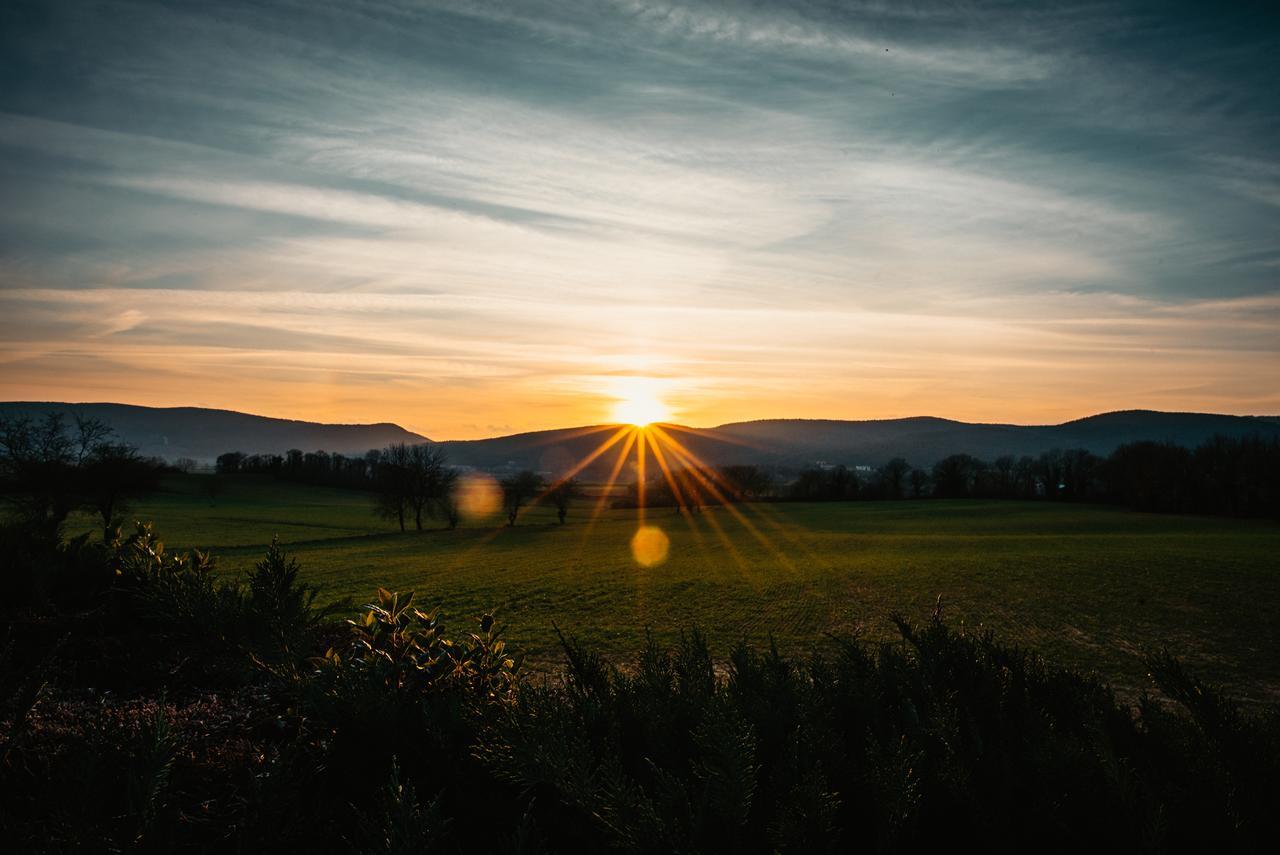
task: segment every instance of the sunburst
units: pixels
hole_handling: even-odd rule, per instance
[[[789,568],[792,562],[748,516],[733,505],[730,486],[713,466],[702,460],[688,445],[670,434],[667,428],[683,433],[707,435],[669,424],[673,413],[661,394],[663,387],[657,379],[631,376],[616,380],[611,391],[615,403],[612,410],[613,425],[583,430],[579,435],[604,431],[604,438],[558,477],[528,506],[532,508],[564,482],[578,476],[594,464],[608,466],[607,480],[601,485],[582,535],[582,546],[586,544],[614,492],[624,468],[630,463],[638,483],[635,506],[636,533],[630,540],[631,559],[642,569],[654,568],[666,561],[675,544],[648,512],[645,487],[651,459],[658,474],[667,483],[696,546],[705,552],[704,532],[715,536],[742,570],[748,569],[735,543],[716,516],[687,513],[707,504],[724,506],[727,516]],[[766,517],[760,521],[774,529],[781,529],[777,522]],[[723,442],[751,445],[725,436]],[[708,532],[700,528],[705,522]]]

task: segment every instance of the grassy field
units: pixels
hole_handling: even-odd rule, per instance
[[[322,586],[322,599],[367,602],[377,586],[417,591],[423,605],[442,609],[456,629],[488,609],[508,627],[508,638],[543,663],[556,655],[554,623],[608,654],[633,654],[649,628],[662,640],[696,624],[722,653],[737,639],[766,644],[770,634],[786,649],[796,651],[828,644],[825,634],[862,626],[871,637],[887,636],[891,611],[924,620],[940,595],[950,622],[989,628],[1070,664],[1086,666],[1124,687],[1145,686],[1140,653],[1164,644],[1186,659],[1200,675],[1227,684],[1245,698],[1280,702],[1280,527],[1268,522],[1142,514],[1106,507],[1040,503],[958,501],[752,505],[711,510],[687,519],[665,508],[647,516],[671,538],[669,560],[646,570],[632,560],[629,544],[637,525],[635,511],[606,511],[593,526],[584,501],[560,527],[549,510],[534,509],[512,530],[495,519],[453,531],[399,532],[371,516],[368,497],[355,492],[291,485],[252,476],[227,479],[223,494],[212,500],[202,494],[200,475],[167,481],[165,491],[136,506],[133,517],[152,520],[170,548],[208,548],[218,555],[222,572],[240,573],[256,561],[274,534],[301,560],[307,581]]]

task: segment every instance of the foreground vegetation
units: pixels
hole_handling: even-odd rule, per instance
[[[1144,697],[1130,711],[1100,682],[979,634],[954,631],[937,615],[921,626],[896,617],[897,641],[875,645],[851,634],[834,637],[814,656],[800,659],[738,646],[718,669],[703,636],[691,631],[670,651],[651,640],[624,671],[571,639],[561,640],[568,665],[561,681],[524,681],[491,616],[451,632],[410,595],[384,591],[342,630],[327,622],[293,560],[274,544],[241,584],[214,576],[209,556],[168,552],[146,526],[112,545],[51,543],[10,527],[5,532],[6,571],[37,575],[45,599],[8,612],[0,716],[0,831],[8,841],[48,851],[503,851],[835,851],[857,846],[892,852],[966,843],[997,851],[1098,848],[1144,851],[1262,850],[1280,831],[1280,717],[1249,715],[1163,653],[1146,660],[1160,697]]]
[[[304,580],[321,587],[319,602],[364,601],[377,586],[420,591],[427,606],[464,618],[492,610],[537,669],[557,665],[564,659],[553,626],[571,627],[590,648],[619,661],[634,658],[649,628],[661,644],[674,644],[681,628],[699,625],[714,649],[723,651],[740,641],[766,647],[772,638],[786,654],[806,654],[829,633],[861,629],[868,640],[891,640],[897,631],[886,615],[896,611],[921,621],[940,595],[953,625],[995,631],[1010,642],[1040,650],[1066,665],[1095,671],[1127,692],[1146,684],[1143,655],[1160,643],[1246,700],[1273,703],[1280,699],[1280,532],[1269,522],[1135,513],[1110,507],[1046,502],[965,501],[751,504],[738,508],[760,538],[728,508],[710,508],[695,516],[653,509],[647,519],[670,535],[668,561],[650,569],[635,565],[628,545],[638,522],[633,510],[606,510],[592,527],[588,498],[560,526],[553,507],[538,506],[511,529],[500,516],[462,528],[400,535],[395,525],[372,519],[361,493],[244,476],[228,480],[225,491],[211,501],[201,488],[205,475],[166,480],[163,492],[137,504],[138,518],[162,520],[171,545],[217,552],[219,572],[232,576],[249,572],[276,533],[302,563]],[[94,519],[85,516],[80,531],[94,533]]]

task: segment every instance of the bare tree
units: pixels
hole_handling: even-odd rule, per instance
[[[139,456],[135,447],[124,443],[99,442],[82,461],[83,481],[86,503],[94,509],[102,519],[104,542],[110,542],[113,529],[119,525],[118,515],[126,511],[129,500],[145,495],[155,489],[158,482],[159,468],[151,462]]]
[[[581,495],[581,487],[578,481],[572,478],[567,478],[556,483],[547,494],[555,507],[560,524],[564,524],[569,509],[573,501]]]
[[[86,417],[80,414],[76,414],[75,418],[77,433],[75,440],[76,456],[76,465],[81,466],[97,447],[108,441],[114,434],[113,429],[106,423],[98,419]]]
[[[502,488],[505,508],[509,528],[515,525],[521,509],[527,501],[537,496],[544,486],[543,478],[536,473],[529,470],[524,470],[502,482]]]
[[[407,447],[406,461],[408,468],[408,488],[407,503],[413,514],[416,530],[422,530],[424,516],[431,517],[435,515],[441,498],[452,485],[446,483],[445,474],[447,470],[444,451],[438,445],[423,443]]]
[[[74,451],[70,437],[66,433],[64,415],[49,411],[39,422],[27,417],[0,420],[0,477],[3,481],[3,493],[18,515],[28,522],[51,525],[55,531],[74,507]]]
[[[417,530],[422,530],[424,521],[442,511],[451,528],[457,525],[456,508],[452,514],[448,505],[457,475],[447,467],[444,451],[437,445],[429,443],[415,444],[395,443],[377,452],[370,452],[365,458],[373,468],[375,492],[375,513],[398,524],[401,531],[406,530],[408,521],[412,520]]]
[[[450,530],[456,529],[461,519],[461,509],[457,493],[458,488],[459,474],[456,469],[446,468],[442,475],[440,494],[437,500],[437,506],[447,525]]]
[[[132,446],[110,441],[115,432],[102,421],[76,416],[74,428],[68,429],[64,413],[49,411],[39,421],[26,417],[0,420],[0,480],[5,496],[25,521],[43,526],[56,533],[73,509],[87,507],[104,516],[104,537],[109,538],[112,520],[126,498],[141,495],[154,487],[158,467],[151,462],[140,458]]]
[[[405,531],[407,517],[410,511],[410,497],[412,489],[412,475],[409,462],[409,447],[404,443],[395,443],[382,450],[375,474],[375,502],[374,511],[378,516],[397,522],[401,531]]]

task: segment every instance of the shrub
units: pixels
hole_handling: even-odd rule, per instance
[[[245,606],[258,649],[266,652],[275,661],[286,661],[309,654],[308,645],[324,621],[348,608],[348,603],[339,603],[320,608],[313,605],[320,589],[297,581],[300,568],[296,560],[283,552],[277,538],[273,539],[265,556],[247,576],[247,598]]]
[[[417,608],[415,594],[382,590],[327,651],[314,657],[326,628],[295,563],[275,543],[243,584],[217,577],[209,556],[169,554],[148,526],[116,544],[106,623],[67,619],[63,641],[45,647],[8,643],[0,654],[0,835],[47,848],[241,851],[245,849],[403,851],[904,851],[967,845],[994,851],[1113,849],[1154,851],[1261,850],[1280,835],[1280,716],[1249,714],[1164,652],[1148,659],[1155,690],[1131,711],[1094,677],[1051,665],[1033,653],[948,627],[937,613],[923,626],[897,617],[898,641],[878,644],[842,637],[807,659],[740,646],[718,664],[700,633],[690,631],[669,651],[650,639],[633,666],[622,668],[563,636],[563,679],[526,680],[491,615],[454,637],[437,613]],[[117,700],[87,687],[85,667],[109,639],[122,659],[165,663],[131,698]]]

